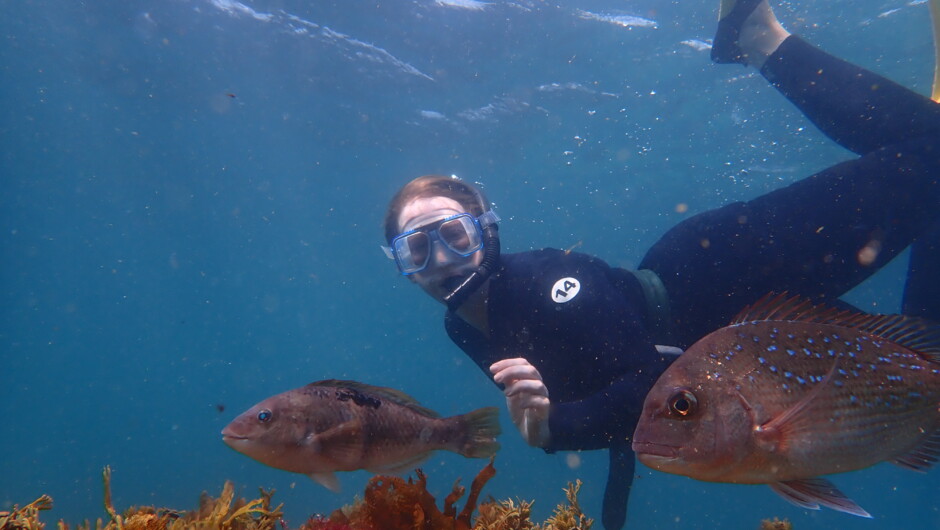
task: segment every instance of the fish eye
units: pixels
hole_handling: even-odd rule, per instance
[[[669,411],[680,418],[687,418],[696,412],[697,408],[697,399],[691,391],[685,390],[681,390],[672,396],[669,401]]]
[[[259,422],[263,423],[267,423],[272,419],[273,415],[271,411],[266,409],[264,409],[258,412],[257,418]]]

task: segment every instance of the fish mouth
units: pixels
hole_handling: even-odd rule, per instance
[[[227,435],[223,435],[222,440],[227,446],[236,451],[241,453],[245,453],[245,448],[250,445],[250,441],[248,438],[244,437]]]
[[[651,442],[641,441],[634,441],[632,444],[633,451],[640,457],[644,457],[659,461],[674,459],[678,457],[678,447]]]
[[[225,443],[229,444],[247,439],[247,437],[237,435],[229,429],[227,428],[221,431],[222,438]]]

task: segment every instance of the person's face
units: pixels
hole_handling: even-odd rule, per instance
[[[433,241],[427,268],[408,277],[417,284],[426,292],[439,301],[443,301],[444,296],[452,292],[482,261],[482,250],[465,257],[461,257],[449,250],[439,241]],[[419,228],[457,214],[467,213],[465,208],[458,202],[450,198],[438,196],[416,198],[405,204],[397,220],[401,233]]]

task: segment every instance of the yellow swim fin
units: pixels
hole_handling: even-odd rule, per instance
[[[935,65],[934,78],[931,98],[935,101],[940,102],[940,0],[930,0],[929,5],[932,23],[935,51]],[[735,0],[723,0],[721,6],[723,9],[726,2],[733,4]]]

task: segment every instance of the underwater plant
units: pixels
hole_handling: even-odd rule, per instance
[[[531,512],[535,501],[490,499],[477,505],[483,488],[496,473],[492,458],[472,481],[467,499],[459,513],[456,504],[466,491],[457,480],[439,508],[436,500],[427,489],[427,477],[420,468],[415,471],[416,479],[387,476],[375,476],[368,482],[362,498],[350,505],[334,510],[328,517],[314,516],[307,520],[298,530],[589,530],[595,522],[582,512],[577,499],[582,483],[579,479],[563,488],[567,501],[558,504],[550,517],[540,524],[531,521]],[[197,509],[188,512],[150,506],[132,507],[119,514],[113,505],[111,497],[111,470],[106,466],[103,471],[104,492],[104,507],[110,520],[106,522],[100,518],[93,524],[87,520],[74,528],[81,530],[288,530],[283,518],[282,504],[272,508],[273,490],[260,489],[260,496],[253,500],[235,499],[233,482],[225,481],[220,497],[214,498],[203,491]],[[52,509],[52,497],[44,495],[21,509],[14,505],[10,511],[0,511],[0,530],[43,530],[45,525],[39,521],[39,512]],[[760,530],[793,530],[790,521],[774,519],[762,521]],[[72,530],[68,523],[59,520],[57,530]]]
[[[455,505],[466,490],[457,481],[443,503],[443,510],[437,509],[436,500],[427,490],[427,478],[421,469],[416,470],[417,481],[407,480],[398,477],[380,476],[373,477],[366,486],[364,498],[353,505],[336,510],[327,518],[310,518],[300,530],[332,530],[336,529],[365,530],[409,530],[416,529],[439,530],[469,530],[473,529],[471,519],[484,484],[496,474],[492,459],[478,474],[472,482],[470,492],[463,509],[458,513]]]
[[[200,530],[204,529],[233,530],[275,530],[282,517],[281,504],[271,510],[271,499],[275,490],[267,491],[261,489],[260,497],[249,502],[240,498],[234,501],[234,485],[227,480],[219,497],[214,499],[203,491],[197,510],[185,512],[149,506],[129,508],[119,515],[112,504],[110,483],[111,475],[110,466],[105,466],[103,473],[105,509],[111,520],[105,524],[100,517],[94,525],[94,530]],[[86,520],[84,524],[77,525],[77,530],[92,530],[91,523]],[[57,530],[71,530],[67,523],[60,521]]]
[[[408,530],[415,529],[438,530],[589,530],[594,522],[583,514],[577,501],[577,495],[582,484],[580,480],[564,489],[568,504],[559,504],[550,518],[540,525],[529,520],[534,501],[492,500],[480,504],[476,519],[472,518],[482,487],[496,474],[492,459],[472,482],[470,493],[463,509],[458,514],[455,505],[465,491],[458,481],[444,501],[442,511],[437,508],[435,498],[426,490],[427,476],[420,470],[416,470],[417,481],[395,477],[374,476],[367,485],[364,498],[349,506],[336,510],[327,518],[313,517],[302,526],[302,530]]]
[[[760,530],[792,530],[793,526],[788,519],[780,520],[776,516],[773,520],[766,519],[761,522]]]
[[[53,505],[52,498],[47,495],[43,495],[21,509],[15,504],[10,511],[0,511],[0,530],[41,530],[45,525],[38,520],[39,511],[50,510]]]

